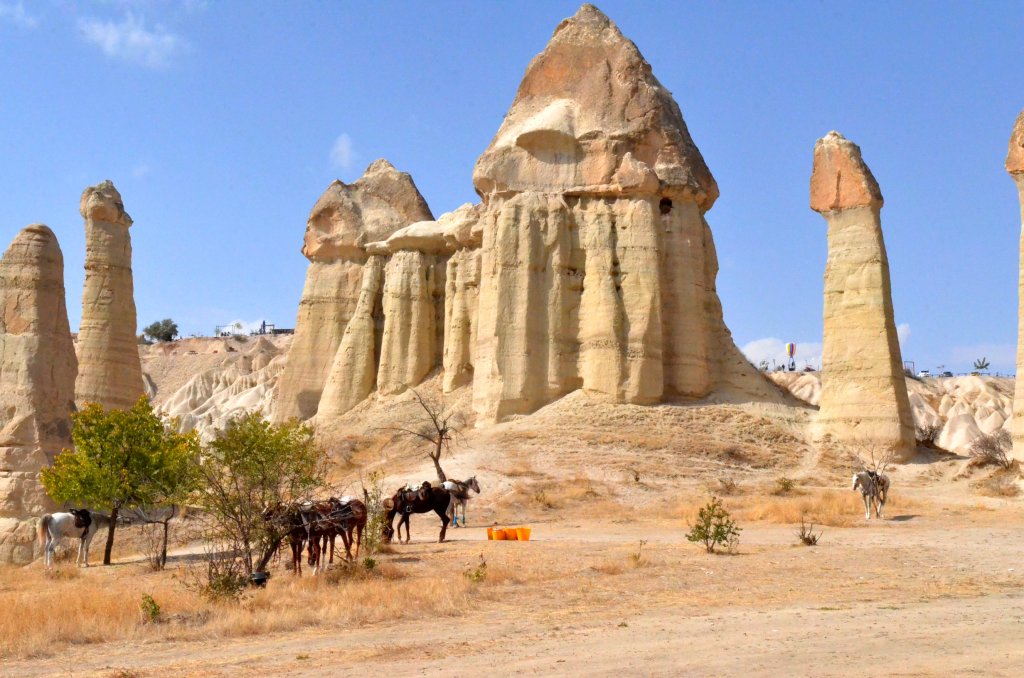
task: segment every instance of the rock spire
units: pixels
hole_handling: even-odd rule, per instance
[[[737,350],[724,323],[715,288],[717,263],[710,229],[703,216],[718,198],[718,188],[670,93],[661,85],[637,49],[608,18],[590,4],[559,25],[545,50],[530,63],[511,107],[493,140],[478,160],[472,177],[483,202],[477,321],[474,357],[474,408],[481,423],[531,411],[577,388],[616,402],[655,403],[666,397],[703,397],[718,389],[734,389],[768,396],[770,390]]]
[[[414,222],[433,219],[430,210],[410,177],[382,159],[371,164],[360,179],[352,184],[334,181],[314,206],[307,223],[302,252],[310,261],[296,323],[295,335],[281,380],[276,416],[280,420],[296,417],[305,420],[316,415],[324,388],[347,326],[358,310],[365,337],[367,313],[373,314],[372,302],[366,299],[360,308],[360,297],[368,295],[372,280],[364,281],[364,276],[377,277],[377,263],[369,271],[364,271],[369,255],[364,247],[369,243],[385,240],[396,231]],[[349,347],[345,350],[363,350],[362,357],[352,356],[356,362],[374,356],[373,347]]]
[[[132,251],[129,230],[133,222],[125,210],[120,193],[109,180],[84,190],[80,203],[80,212],[85,221],[86,247],[83,307],[78,338],[79,371],[76,383],[75,400],[79,405],[94,401],[108,408],[130,408],[144,392],[143,380],[137,342],[137,331],[132,272]]]
[[[70,414],[74,407],[77,362],[70,332],[66,308],[62,254],[54,233],[45,225],[33,224],[20,232],[0,259],[0,562],[26,562],[32,559],[35,539],[34,518],[55,508],[39,483],[39,470],[50,465],[56,454],[71,444]]]
[[[1024,461],[1024,375],[1024,322],[1024,109],[1017,118],[1010,138],[1005,167],[1015,182],[1018,190],[1021,211],[1022,231],[1020,247],[1019,302],[1019,321],[1017,355],[1016,361],[1018,378],[1016,382],[1013,404],[1013,428],[1012,432],[1013,442],[1012,456],[1017,460]]]
[[[828,221],[828,256],[824,280],[824,339],[820,409],[814,428],[819,439],[829,435],[835,442],[858,445],[877,445],[894,452],[901,461],[915,454],[915,435],[893,312],[889,268],[880,222],[883,199],[875,178],[863,160],[859,147],[833,130],[816,143],[810,189],[810,206]]]

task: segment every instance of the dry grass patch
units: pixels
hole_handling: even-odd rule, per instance
[[[847,527],[863,525],[863,504],[859,494],[853,492],[832,490],[821,490],[793,496],[739,496],[723,498],[723,505],[737,522],[764,522],[782,524],[798,524],[802,519],[813,520],[816,524],[834,527]],[[692,523],[704,502],[696,500],[678,507],[676,515]],[[909,508],[915,505],[914,501],[898,496],[891,496],[886,505],[886,511]]]

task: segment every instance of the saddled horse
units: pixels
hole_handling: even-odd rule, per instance
[[[860,489],[865,507],[865,519],[870,520],[871,507],[874,505],[877,519],[883,518],[884,507],[890,487],[890,480],[886,474],[869,470],[864,470],[853,475],[853,490]]]
[[[460,527],[458,516],[458,509],[461,505],[462,511],[462,526],[466,526],[466,520],[465,513],[466,503],[471,499],[470,490],[480,495],[481,489],[474,475],[465,481],[452,480],[448,480],[442,483],[442,487],[450,492],[451,498],[448,514],[452,521],[452,526],[456,528]]]
[[[351,546],[356,543],[356,558],[361,547],[362,535],[367,519],[367,510],[365,504],[360,500],[350,497],[336,498],[332,497],[326,501],[308,503],[301,508],[302,519],[307,531],[309,564],[315,572],[322,568],[321,562],[323,554],[330,545],[329,563],[333,563],[335,539],[340,534],[345,547],[347,560],[353,560]]]
[[[80,539],[78,556],[76,565],[88,567],[88,559],[89,545],[99,528],[109,526],[110,522],[109,516],[83,509],[70,509],[70,511],[44,515],[40,520],[37,530],[39,540],[44,549],[44,567],[52,567],[54,554],[58,542],[67,536]]]
[[[411,540],[409,524],[411,514],[433,511],[442,519],[442,525],[438,542],[444,542],[447,528],[449,523],[448,509],[452,501],[449,491],[441,487],[432,487],[429,482],[424,482],[418,489],[412,490],[403,487],[390,498],[384,501],[384,506],[387,512],[383,532],[384,542],[391,542],[395,534],[393,523],[396,515],[401,514],[398,526],[398,536],[401,543],[401,528],[404,523],[406,527],[406,544]]]

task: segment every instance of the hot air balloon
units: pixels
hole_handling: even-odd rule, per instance
[[[795,343],[790,342],[785,345],[786,351],[789,358],[789,362],[788,367],[789,371],[795,371],[795,353],[796,347]]]

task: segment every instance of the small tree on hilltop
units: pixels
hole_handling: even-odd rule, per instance
[[[110,564],[118,515],[124,509],[180,502],[192,488],[193,474],[188,470],[195,467],[198,445],[194,435],[177,433],[166,425],[154,412],[147,398],[143,396],[128,410],[104,410],[100,404],[90,403],[72,415],[74,450],[64,450],[41,475],[43,486],[56,501],[82,504],[109,511],[111,518],[104,551],[103,564]]]
[[[444,452],[449,452],[452,443],[460,433],[462,422],[461,416],[454,412],[445,413],[444,404],[424,399],[415,389],[409,389],[414,396],[424,415],[414,428],[388,427],[381,430],[394,431],[394,435],[389,443],[402,438],[418,439],[429,443],[425,452],[433,463],[439,482],[445,482],[447,477],[440,464],[440,460]]]
[[[979,372],[989,370],[990,364],[986,357],[983,357],[974,361],[973,366],[974,370]]]
[[[195,496],[197,504],[205,511],[211,539],[236,550],[247,575],[264,571],[284,536],[286,528],[277,521],[267,519],[267,512],[283,504],[310,497],[325,486],[327,457],[323,449],[315,444],[312,430],[295,420],[278,425],[271,424],[258,413],[249,413],[233,420],[204,451],[199,464],[200,486]]]
[[[178,334],[178,326],[173,320],[168,318],[153,323],[143,329],[143,334],[151,338],[152,340],[166,342],[173,341]]]

